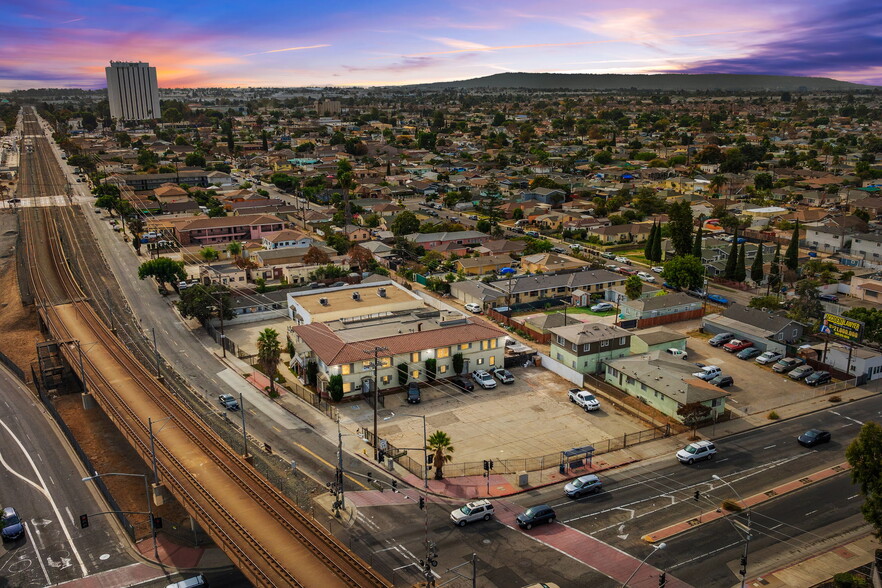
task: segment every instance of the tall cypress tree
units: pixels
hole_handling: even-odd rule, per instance
[[[669,223],[672,247],[676,255],[685,255],[692,252],[692,238],[693,222],[692,209],[688,202],[685,201],[671,205],[669,212]]]
[[[746,243],[743,243],[740,248],[739,254],[735,272],[734,279],[739,282],[744,282],[746,278],[746,256],[745,247]]]
[[[724,271],[724,278],[727,279],[734,280],[737,268],[738,252],[738,247],[737,243],[738,239],[737,228],[732,243],[729,253]]]
[[[750,273],[751,279],[754,283],[758,284],[762,282],[764,275],[763,267],[764,263],[763,256],[763,246],[761,242],[757,248],[757,252],[752,264]]]
[[[695,239],[693,243],[692,255],[701,260],[702,248],[702,236],[703,230],[700,224],[695,235]]]
[[[653,256],[653,249],[655,237],[657,229],[657,224],[654,222],[651,228],[651,230],[646,242],[644,250],[644,256],[647,260],[652,261],[656,261]]]
[[[777,245],[775,254],[772,261],[770,269],[769,280],[770,285],[776,287],[780,282],[780,265],[781,247],[780,242]]]
[[[657,229],[652,249],[653,261],[658,262],[662,262],[664,256],[662,248],[662,228],[660,224]]]
[[[796,271],[798,267],[798,261],[799,223],[797,220],[796,223],[791,240],[786,252],[784,262],[786,267],[792,271]]]

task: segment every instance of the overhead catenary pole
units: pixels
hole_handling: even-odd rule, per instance
[[[243,400],[243,396],[241,392],[239,394],[239,404],[240,408],[242,425],[243,443],[243,457],[248,458],[247,439],[246,427],[245,420],[245,410]]]
[[[375,346],[373,351],[374,355],[373,368],[373,419],[373,437],[374,459],[380,462],[379,455],[378,422],[379,387],[378,374],[378,352],[389,350],[385,347]]]
[[[83,360],[83,356],[81,344],[79,340],[76,341],[78,351],[79,365],[80,374],[83,391],[84,395],[88,393],[87,384],[84,369]]]
[[[153,343],[154,356],[155,360],[156,374],[157,379],[162,379],[162,375],[160,369],[160,363],[157,345],[156,335],[155,328],[151,328]]]

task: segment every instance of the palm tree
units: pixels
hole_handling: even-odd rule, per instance
[[[199,250],[199,256],[210,266],[211,262],[217,259],[219,255],[218,251],[211,247],[204,247]]]
[[[453,459],[451,454],[454,450],[449,436],[442,431],[435,431],[427,440],[427,449],[434,452],[433,465],[435,469],[435,479],[439,480],[443,479],[443,465]]]
[[[234,257],[237,261],[242,253],[243,249],[242,243],[234,241],[228,244],[227,249],[228,253]]]
[[[709,186],[711,192],[715,194],[719,193],[722,188],[729,181],[726,177],[722,175],[715,175],[711,180]]]
[[[267,328],[260,332],[257,342],[258,360],[264,370],[270,381],[270,396],[275,396],[274,379],[277,368],[281,355],[281,346],[278,337],[278,332],[271,328]]]

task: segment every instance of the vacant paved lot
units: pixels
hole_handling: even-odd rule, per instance
[[[406,415],[426,415],[428,435],[440,429],[449,435],[455,448],[454,457],[456,462],[470,462],[488,459],[507,459],[539,456],[581,446],[595,444],[603,440],[644,429],[645,425],[601,403],[601,410],[587,413],[569,402],[566,393],[573,385],[540,367],[511,369],[517,382],[506,386],[499,384],[495,390],[484,390],[476,386],[472,393],[462,392],[445,383],[437,382],[432,386],[422,385],[423,399],[420,405],[406,405],[403,392],[385,397],[385,408],[380,411],[379,435],[398,447],[417,448],[422,446],[422,419]],[[366,402],[342,405],[341,414],[361,426],[372,427],[373,412]]]

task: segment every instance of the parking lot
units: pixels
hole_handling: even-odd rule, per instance
[[[804,398],[810,387],[803,383],[792,380],[787,375],[773,372],[771,364],[767,366],[758,365],[754,359],[740,360],[734,354],[726,352],[722,347],[714,348],[707,341],[712,336],[690,332],[690,338],[687,343],[688,361],[719,366],[724,374],[734,378],[734,385],[724,389],[731,394],[727,402],[731,407],[744,412],[755,412],[751,408],[788,404],[793,401]]]
[[[510,369],[516,380],[512,385],[498,384],[494,390],[484,390],[477,386],[473,392],[463,392],[440,380],[430,386],[421,383],[422,403],[414,405],[406,404],[403,392],[385,396],[385,407],[379,411],[379,436],[400,448],[422,448],[423,422],[419,416],[425,415],[428,436],[440,429],[450,436],[454,449],[454,462],[473,462],[488,459],[509,459],[541,456],[576,447],[595,444],[605,439],[618,437],[644,429],[646,425],[602,402],[599,410],[588,413],[569,402],[567,392],[573,385],[555,374],[538,367]],[[341,405],[341,415],[361,427],[372,427],[373,411],[366,401]]]

